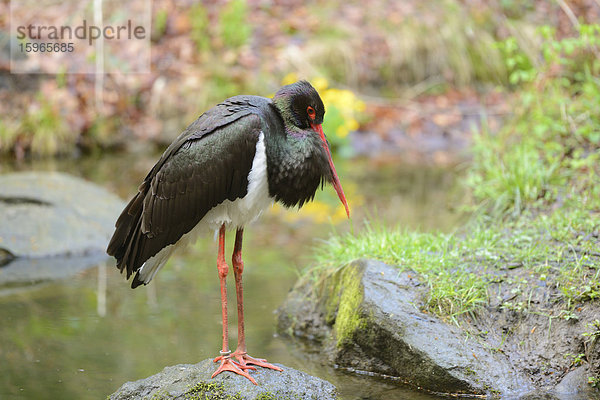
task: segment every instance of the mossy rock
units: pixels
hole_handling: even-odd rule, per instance
[[[279,328],[280,332],[318,339],[324,349],[323,354],[330,354],[330,362],[349,369],[366,371],[399,377],[414,385],[434,392],[477,395],[494,394],[506,395],[533,389],[532,383],[522,374],[516,371],[502,355],[485,348],[479,342],[465,337],[459,329],[421,311],[426,290],[416,278],[416,274],[400,273],[396,268],[372,260],[359,260],[345,266],[319,282],[302,282],[292,291],[279,311]]]
[[[254,385],[246,378],[230,372],[225,372],[210,378],[219,365],[208,359],[196,364],[184,364],[167,367],[159,373],[150,377],[133,382],[127,382],[108,398],[112,400],[139,400],[143,399],[160,400],[200,400],[269,400],[273,399],[284,400],[332,400],[337,398],[337,393],[335,388],[331,383],[282,365],[276,364],[284,370],[282,372],[258,367],[256,371],[250,371],[251,376],[257,381],[258,385]]]

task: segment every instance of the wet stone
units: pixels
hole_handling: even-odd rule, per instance
[[[0,175],[0,282],[0,286],[13,286],[66,277],[82,269],[88,268],[108,259],[105,253],[106,246],[114,229],[114,223],[124,205],[123,201],[100,186],[63,173],[33,172],[23,172]]]
[[[246,378],[230,372],[224,372],[211,379],[211,375],[217,370],[218,364],[208,359],[196,364],[183,364],[167,367],[157,374],[150,377],[133,382],[127,382],[113,394],[109,396],[109,400],[164,399],[204,399],[208,400],[215,399],[250,400],[258,399],[267,400],[273,399],[290,400],[328,400],[337,398],[337,393],[335,388],[331,383],[277,363],[283,372],[257,367],[257,371],[249,371],[250,375],[255,379],[258,385],[254,385]]]

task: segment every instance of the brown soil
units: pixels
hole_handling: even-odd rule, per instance
[[[598,378],[600,374],[600,346],[597,341],[600,336],[600,301],[587,301],[574,307],[572,312],[568,311],[568,305],[561,299],[560,290],[555,283],[551,271],[543,282],[532,275],[528,269],[518,266],[511,269],[507,268],[498,275],[496,282],[488,287],[490,303],[484,311],[478,313],[476,318],[465,318],[462,325],[467,332],[479,338],[486,345],[506,355],[515,367],[526,372],[537,387],[550,387],[556,385],[569,372],[582,365],[588,365],[588,376]]]

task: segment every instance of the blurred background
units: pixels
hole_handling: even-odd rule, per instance
[[[334,157],[354,218],[348,222],[333,190],[327,188],[299,212],[276,206],[248,231],[245,246],[248,342],[251,353],[312,373],[336,383],[344,398],[435,398],[386,381],[367,380],[306,360],[300,345],[275,335],[274,312],[302,270],[313,263],[310,249],[333,232],[360,231],[365,220],[379,220],[388,225],[428,231],[452,232],[465,217],[463,205],[477,195],[478,177],[468,172],[472,161],[492,148],[477,138],[499,134],[520,140],[515,131],[539,136],[561,117],[561,107],[586,109],[587,116],[563,123],[590,126],[537,142],[536,154],[559,145],[568,148],[572,140],[598,147],[599,65],[598,61],[600,2],[595,0],[482,1],[478,0],[400,1],[326,1],[267,0],[195,1],[156,0],[151,3],[151,72],[143,74],[10,74],[9,1],[0,2],[0,174],[24,171],[59,171],[78,176],[128,200],[166,146],[201,113],[226,98],[240,93],[271,97],[280,86],[305,78],[317,88],[326,106],[324,129],[334,150]],[[172,259],[151,285],[132,292],[111,261],[76,273],[66,280],[29,279],[27,284],[0,286],[0,398],[101,398],[113,392],[125,381],[146,377],[171,364],[196,362],[216,355],[220,341],[220,308],[214,242],[208,237]],[[557,109],[557,116],[537,115],[533,107]],[[597,172],[593,159],[578,167]],[[472,190],[457,184],[468,175]],[[582,93],[583,103],[568,102]],[[527,125],[530,116],[541,129]],[[68,4],[56,12],[69,13]]]
[[[441,154],[446,150],[466,147],[471,126],[485,113],[491,126],[494,117],[504,115],[507,92],[522,80],[515,72],[530,64],[536,68],[543,41],[537,28],[544,25],[554,28],[558,37],[575,33],[577,24],[598,21],[598,3],[594,0],[521,2],[508,0],[488,1],[383,1],[367,8],[359,2],[314,1],[309,2],[236,0],[232,1],[152,1],[151,66],[150,74],[112,74],[100,78],[92,74],[10,75],[6,39],[2,48],[0,92],[0,153],[7,158],[19,160],[51,156],[70,157],[120,151],[136,151],[143,145],[159,151],[205,110],[229,96],[246,93],[269,96],[282,84],[301,78],[313,80],[328,105],[327,134],[337,146],[354,145],[344,155],[362,154],[377,155],[404,151],[403,160],[448,163],[453,156]],[[0,26],[8,27],[8,1],[2,1]],[[97,99],[95,79],[103,79],[101,98]],[[67,14],[68,9],[54,11]]]

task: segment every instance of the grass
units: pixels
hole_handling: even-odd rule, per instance
[[[476,9],[454,1],[446,0],[434,3],[420,2],[413,11],[399,17],[392,17],[394,10],[387,14],[367,13],[367,18],[375,28],[367,38],[376,38],[373,43],[364,43],[356,38],[352,29],[348,29],[343,20],[336,24],[338,8],[322,8],[321,4],[312,6],[311,14],[316,16],[321,22],[322,30],[316,33],[314,41],[309,38],[302,52],[295,55],[289,55],[292,66],[304,69],[305,75],[315,70],[334,81],[369,90],[376,88],[385,96],[401,96],[406,94],[406,89],[418,85],[443,88],[504,84],[508,84],[508,70],[505,64],[503,49],[495,45],[500,31],[513,30],[520,32],[519,42],[526,41],[537,47],[529,38],[533,25],[525,20],[498,18],[492,8]],[[370,49],[379,46],[384,47],[374,55]],[[362,65],[368,65],[369,72],[361,71]]]
[[[53,105],[40,94],[25,113],[19,117],[6,116],[0,119],[0,154],[11,151],[18,147],[28,148],[31,154],[35,156],[45,156],[69,153],[73,148],[77,139],[75,134],[69,131],[68,127],[63,118],[58,107]]]
[[[467,183],[472,189],[474,197],[493,214],[508,212],[518,215],[526,205],[550,195],[550,189],[561,183],[560,175],[557,173],[558,163],[552,160],[545,162],[539,156],[539,150],[529,143],[523,142],[516,143],[508,152],[506,142],[503,138],[489,135],[486,131],[474,136],[474,162]]]
[[[600,229],[600,221],[591,219],[579,210],[560,209],[550,214],[529,215],[500,224],[488,217],[482,217],[453,234],[417,232],[386,227],[381,224],[369,224],[358,234],[335,235],[315,250],[315,267],[310,271],[314,280],[357,258],[368,257],[396,266],[401,270],[414,271],[430,289],[427,301],[427,310],[443,317],[453,319],[463,314],[475,314],[481,306],[489,303],[487,287],[498,280],[498,275],[507,268],[527,268],[530,281],[549,280],[560,289],[564,300],[569,308],[582,301],[594,299],[600,296],[598,256],[596,252],[593,235]]]
[[[215,57],[224,49],[236,49],[248,43],[251,38],[253,30],[253,26],[249,23],[248,10],[248,6],[245,0],[233,0],[225,5],[220,11],[216,23],[210,20],[208,12],[205,6],[201,3],[194,4],[190,9],[190,15],[191,27],[190,36],[195,43],[199,52],[211,52],[209,59]]]
[[[513,105],[514,117],[496,137],[483,130],[475,139],[474,150],[474,160],[467,183],[472,190],[476,204],[486,205],[493,214],[508,212],[515,215],[529,208],[544,208],[568,199],[575,199],[582,204],[576,206],[591,209],[600,209],[600,188],[598,177],[600,173],[600,110],[597,106],[600,102],[600,61],[597,56],[600,52],[600,25],[582,25],[578,36],[558,39],[550,27],[540,28],[539,33],[542,37],[543,60],[535,62],[527,57],[510,38],[503,42],[502,47],[509,49],[506,53],[506,63],[510,71],[511,81],[517,82],[518,97]]]
[[[400,268],[416,271],[431,288],[428,303],[430,311],[452,316],[475,310],[485,299],[485,280],[470,271],[470,265],[460,256],[465,252],[471,250],[460,246],[456,235],[413,232],[407,230],[389,229],[380,224],[369,225],[358,235],[350,234],[332,237],[325,245],[318,248],[315,255],[318,268],[311,271],[317,276],[325,270],[343,265],[357,258],[366,257],[377,259]],[[476,238],[479,243],[488,242],[491,238],[486,238],[486,233],[482,232]],[[461,285],[455,285],[455,278],[460,279]],[[475,247],[475,242],[471,241],[472,246]]]
[[[196,3],[189,9],[191,25],[190,37],[195,42],[198,52],[205,52],[209,51],[211,47],[210,36],[210,23],[207,12],[202,3]]]
[[[252,34],[252,27],[248,22],[248,7],[245,0],[233,0],[226,5],[220,16],[219,21],[221,37],[223,41],[227,46],[235,48],[240,47],[248,42]]]
[[[500,83],[504,81],[506,73],[500,53],[492,44],[496,41],[493,31],[484,25],[491,21],[479,21],[477,16],[455,2],[443,1],[433,7],[443,7],[444,13],[433,13],[428,6],[423,5],[423,13],[437,15],[434,21],[417,18],[410,19],[399,26],[390,25],[388,40],[390,46],[391,60],[380,70],[385,80],[399,84],[409,84],[413,82],[421,82],[435,76],[443,77],[457,86],[462,86],[480,82]],[[477,34],[477,40],[473,39]]]

